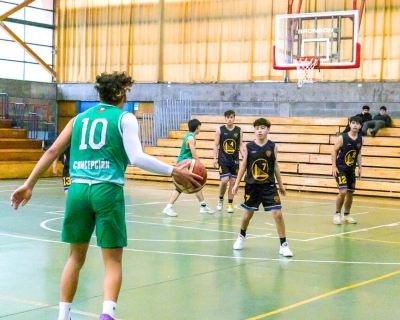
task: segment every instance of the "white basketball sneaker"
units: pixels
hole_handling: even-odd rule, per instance
[[[239,234],[237,239],[234,244],[233,247],[234,250],[241,250],[246,239],[246,237],[244,237],[240,234]]]
[[[162,212],[163,213],[168,215],[169,216],[173,217],[177,217],[178,215],[173,209],[172,207],[165,207]]]
[[[216,212],[207,206],[201,206],[200,209],[200,213],[205,213],[212,214]]]
[[[284,256],[285,257],[292,257],[293,255],[292,251],[290,250],[287,242],[284,242],[280,247],[279,254]]]
[[[223,202],[224,204],[223,200],[219,200],[218,202],[218,206],[217,204],[216,209],[219,211],[221,211],[223,207]]]

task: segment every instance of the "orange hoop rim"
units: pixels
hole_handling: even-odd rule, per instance
[[[315,67],[319,67],[320,63],[320,57],[316,56],[295,56],[294,58],[297,62],[298,64],[311,65],[315,68]]]

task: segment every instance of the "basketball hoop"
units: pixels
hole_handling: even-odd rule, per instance
[[[297,69],[298,83],[298,87],[301,88],[304,83],[313,83],[313,79],[312,81],[313,75],[314,67],[319,66],[320,61],[319,57],[311,56],[307,57],[295,57],[294,64],[295,64]]]

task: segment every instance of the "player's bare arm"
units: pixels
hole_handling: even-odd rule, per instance
[[[218,152],[218,148],[220,141],[220,129],[219,126],[216,130],[215,134],[213,150],[213,164],[214,168],[218,168],[218,158],[217,160]]]
[[[243,130],[240,130],[240,136],[239,151],[242,157],[242,159],[245,159],[244,153],[246,149],[246,147],[244,143],[243,142]]]
[[[276,179],[278,183],[279,189],[279,193],[284,196],[286,195],[286,190],[285,190],[281,176],[278,160],[278,152],[276,144],[275,147],[274,151],[275,155],[275,158],[274,171]]]
[[[53,144],[44,154],[38,162],[30,175],[23,185],[16,190],[14,192],[11,196],[11,205],[17,210],[20,204],[23,206],[29,201],[32,195],[32,191],[39,178],[40,178],[60,155],[70,144],[71,137],[72,133],[72,126],[73,118],[67,125]]]
[[[187,145],[190,149],[192,154],[192,157],[197,160],[199,160],[199,158],[196,151],[195,145],[195,141],[193,137],[191,135],[187,140]]]
[[[337,176],[338,170],[336,166],[337,153],[340,148],[342,147],[343,143],[343,137],[341,136],[339,136],[336,140],[335,144],[333,148],[332,157],[332,174],[335,178]]]
[[[247,162],[247,148],[245,147],[242,154],[243,158],[243,161],[241,161],[237,178],[234,185],[232,189],[232,193],[236,195],[239,187],[239,185],[243,177],[246,170]]]

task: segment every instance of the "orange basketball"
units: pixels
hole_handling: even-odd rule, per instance
[[[186,159],[181,161],[176,165],[179,167],[187,165],[189,163],[188,171],[189,169],[189,171],[202,177],[204,179],[200,182],[201,184],[202,185],[198,188],[194,188],[190,183],[190,187],[185,187],[183,183],[172,178],[172,180],[177,189],[178,189],[184,193],[190,194],[193,193],[197,192],[201,190],[205,184],[207,180],[207,171],[203,164],[198,160],[194,159]]]

